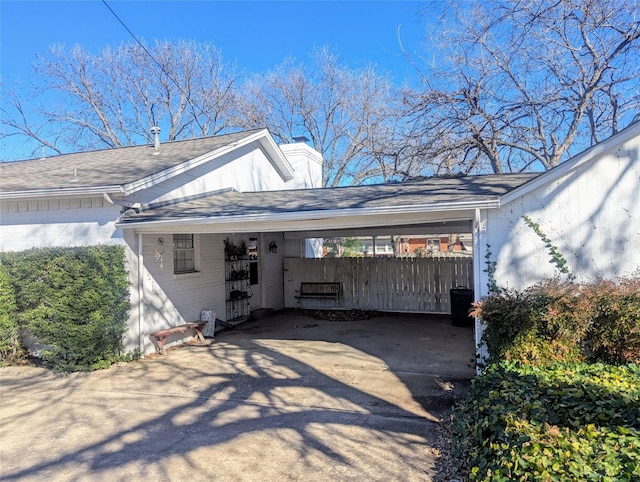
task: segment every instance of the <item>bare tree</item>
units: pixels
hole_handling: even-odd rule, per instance
[[[341,64],[337,55],[326,47],[311,53],[309,64],[289,59],[268,74],[254,76],[246,87],[244,114],[248,125],[268,127],[276,139],[285,143],[297,136],[308,136],[315,149],[322,153],[325,159],[324,184],[330,186],[362,183],[373,179],[380,180],[389,177],[392,170],[392,157],[379,146],[385,146],[395,128],[394,94],[389,78],[379,74],[370,66],[359,69],[353,69]]]
[[[517,171],[533,168],[549,169],[568,157],[611,135],[634,120],[640,106],[640,36],[638,0],[496,0],[473,3],[459,2],[442,12],[437,32],[430,38],[437,50],[433,58],[420,63],[412,58],[422,77],[422,88],[404,92],[407,112],[414,122],[414,128],[408,135],[417,147],[413,155],[430,159],[429,170],[438,172]]]
[[[62,46],[52,47],[47,54],[39,57],[34,75],[47,83],[36,92],[17,93],[14,89],[3,93],[2,120],[4,136],[21,136],[32,143],[34,153],[43,145],[57,152],[123,146],[152,141],[148,129],[154,125],[162,126],[164,138],[171,140],[218,134],[236,123],[237,87],[240,78],[233,65],[224,64],[220,51],[210,44],[181,41],[176,43],[158,42],[149,47],[135,43],[125,44],[116,49],[106,48],[98,54],[93,55],[79,46],[67,50]],[[35,99],[43,99],[37,113],[27,111],[24,103],[33,103]]]

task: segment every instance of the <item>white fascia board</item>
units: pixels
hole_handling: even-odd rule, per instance
[[[631,125],[614,135],[553,168],[541,174],[533,179],[501,196],[500,201],[502,206],[538,188],[563,177],[569,174],[580,166],[601,155],[615,147],[623,144],[635,138],[640,136],[640,121]]]
[[[275,142],[270,134],[265,130],[265,135],[261,136],[260,143],[269,160],[270,160],[285,182],[294,179],[294,170],[289,161],[280,148]]]
[[[414,205],[368,208],[358,208],[315,211],[306,211],[282,213],[266,213],[219,217],[171,219],[163,220],[126,223],[117,223],[116,226],[124,228],[157,227],[164,226],[169,227],[173,226],[202,225],[216,223],[223,223],[227,224],[240,223],[265,222],[276,223],[281,222],[322,220],[358,216],[389,216],[405,214],[444,212],[465,210],[498,208],[500,204],[498,199],[486,201],[457,202],[422,205]]]
[[[260,222],[231,223],[219,222],[198,225],[160,226],[155,225],[138,227],[133,229],[134,233],[157,234],[169,232],[178,233],[251,233],[260,232],[264,233],[275,232],[309,232],[309,230],[330,232],[355,227],[373,229],[381,227],[415,225],[419,223],[467,221],[473,217],[473,210],[469,211],[455,211],[435,213],[420,213],[384,216],[367,216],[332,218],[308,221],[304,220],[283,222],[264,221]]]
[[[290,176],[287,180],[293,177],[293,170],[281,151],[277,147],[267,130],[263,129],[253,134],[197,157],[193,159],[182,163],[155,174],[125,185],[125,194],[129,195],[135,192],[152,187],[164,181],[202,165],[248,144],[258,141],[267,154],[283,177]],[[285,169],[288,167],[288,175]]]
[[[90,196],[94,195],[113,194],[119,194],[124,193],[124,187],[117,185],[115,186],[107,186],[85,187],[72,188],[52,189],[47,189],[11,192],[0,192],[0,199],[5,200],[13,200],[37,198],[64,197]]]

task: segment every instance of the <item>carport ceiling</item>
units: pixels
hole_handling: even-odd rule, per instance
[[[404,236],[471,233],[472,231],[472,222],[469,218],[468,220],[414,224],[410,225],[390,225],[374,227],[358,228],[352,228],[321,230],[315,230],[300,232],[289,232],[285,233],[285,239],[326,238],[341,237],[374,236],[384,236],[399,235]]]
[[[477,208],[489,209],[499,207],[500,196],[534,178],[538,174],[506,174],[504,175],[466,176],[439,178],[428,178],[418,181],[361,186],[298,190],[251,192],[228,191],[177,200],[170,203],[143,205],[139,213],[131,211],[123,215],[119,224],[123,228],[131,227],[141,232],[162,232],[169,228],[174,232],[254,232],[330,230],[374,227],[407,226],[415,227],[435,223],[469,222]]]

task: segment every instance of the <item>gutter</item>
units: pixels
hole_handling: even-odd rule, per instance
[[[123,214],[129,210],[133,210],[137,213],[140,213],[141,203],[138,202],[134,203],[126,203],[112,199],[108,193],[103,193],[103,198],[110,204],[119,206],[123,208],[120,214]]]
[[[124,228],[149,226],[178,225],[205,225],[217,222],[232,223],[265,222],[308,221],[354,216],[396,215],[405,214],[482,209],[495,209],[500,207],[499,199],[467,202],[457,202],[421,205],[410,205],[386,207],[338,209],[317,211],[301,211],[282,213],[267,213],[211,217],[196,217],[133,221],[127,222],[126,217],[115,225]]]
[[[117,194],[124,193],[124,188],[120,185],[108,185],[106,186],[84,187],[71,188],[45,189],[24,191],[6,192],[0,192],[0,200],[11,200],[16,199],[54,197],[72,196],[93,195],[102,195],[106,193]]]

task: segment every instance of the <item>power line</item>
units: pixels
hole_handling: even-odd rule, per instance
[[[197,109],[192,100],[189,93],[185,92],[178,82],[170,75],[165,68],[153,55],[146,47],[128,27],[124,22],[110,6],[106,0],[102,0],[102,2],[106,7],[136,42],[151,59],[171,81],[186,98],[186,100],[191,106],[195,110],[199,110],[201,114],[204,114],[204,110],[198,106]]]

